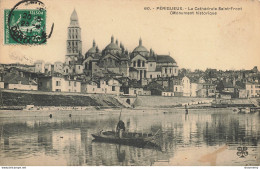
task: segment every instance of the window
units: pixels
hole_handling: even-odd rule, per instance
[[[69,86],[71,86],[71,81],[69,81]]]
[[[112,91],[115,91],[115,86],[112,86]]]
[[[137,65],[137,67],[141,67],[141,60],[138,60]]]
[[[93,88],[93,91],[95,91],[95,88]]]
[[[134,90],[134,94],[136,94],[136,90]]]
[[[151,63],[150,66],[151,67],[154,65]]]
[[[74,83],[75,88],[77,85],[76,80]]]
[[[60,81],[56,81],[56,86],[60,86],[61,84],[61,82]]]
[[[175,74],[177,71],[177,69],[175,69]]]
[[[143,60],[142,62],[142,67],[146,66],[145,65],[145,62]]]
[[[170,70],[170,75],[172,73],[172,69],[170,68],[169,72]]]
[[[133,62],[133,67],[136,67],[136,61]]]
[[[178,90],[177,86],[175,89],[176,93]]]
[[[165,72],[167,75],[167,68],[165,68]]]
[[[61,89],[57,89],[54,91],[58,92],[61,92]]]
[[[78,69],[80,69],[80,66],[78,66]]]
[[[152,79],[152,75],[150,75],[150,79]]]

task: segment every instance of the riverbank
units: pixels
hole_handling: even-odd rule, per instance
[[[85,94],[75,93],[67,93],[51,92],[29,91],[6,90],[2,90],[1,93],[0,102],[2,109],[6,109],[9,108],[14,110],[18,109],[18,110],[22,108],[22,109],[26,108],[27,105],[32,105],[38,109],[42,109],[46,107],[53,107],[66,108],[71,107],[68,109],[73,109],[76,107],[81,107],[79,108],[83,109],[86,107],[110,107],[114,108],[123,106],[115,97],[114,95]]]
[[[146,110],[147,109],[167,109],[178,108],[182,109],[186,106],[190,109],[204,109],[211,108],[211,104],[214,98],[204,98],[182,97],[174,97],[152,96],[138,96],[133,102],[130,106],[124,99],[118,96],[113,95],[70,93],[51,92],[33,91],[4,90],[1,90],[0,105],[0,110],[19,110],[48,111],[69,111],[74,110],[78,111],[108,109],[112,109],[129,108]],[[228,107],[246,107],[249,105],[259,105],[259,99],[255,98],[249,99],[234,99],[228,100]]]

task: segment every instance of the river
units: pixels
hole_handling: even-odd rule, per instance
[[[108,166],[117,166],[184,165],[226,165],[231,166],[260,165],[260,117],[258,113],[254,114],[239,114],[231,109],[191,109],[186,116],[184,109],[140,109],[136,110],[126,109],[122,109],[122,119],[125,123],[127,130],[146,133],[151,132],[155,133],[160,128],[156,141],[161,146],[162,150],[149,148],[141,148],[130,146],[107,143],[93,142],[93,138],[90,134],[105,130],[114,130],[118,121],[120,110],[96,111],[78,111],[34,112],[26,111],[4,112],[0,112],[0,127],[1,131],[0,144],[0,166],[11,165],[26,166],[35,165],[39,166],[43,165],[54,166],[80,166],[84,165],[97,166],[103,165]],[[52,119],[48,116],[52,113]]]

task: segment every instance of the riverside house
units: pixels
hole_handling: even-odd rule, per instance
[[[110,94],[119,95],[120,93],[120,87],[121,85],[117,79],[113,78],[102,78],[98,80],[93,80],[85,82],[82,82],[82,86],[81,89],[82,93],[87,93],[104,94]]]
[[[190,97],[191,95],[191,86],[190,79],[186,76],[185,75],[182,79],[182,83],[183,89],[182,87],[183,91],[183,96],[187,96]]]
[[[38,87],[36,82],[35,81],[28,78],[26,78],[14,73],[9,73],[2,77],[4,78],[0,80],[2,81],[1,83],[1,88],[9,89],[24,90],[38,90]],[[2,85],[3,84],[4,82],[4,85]]]
[[[246,87],[247,97],[260,97],[260,84],[257,80],[256,82],[248,82],[246,83]]]
[[[47,91],[64,92],[77,92],[77,93],[81,92],[81,82],[76,80],[68,79],[63,76],[59,75],[61,76],[40,76],[38,79],[38,86],[40,91]]]

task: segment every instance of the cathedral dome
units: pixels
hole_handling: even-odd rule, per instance
[[[85,53],[88,54],[92,54],[96,53],[96,45],[95,40],[93,40],[93,44],[92,48],[91,48]]]
[[[121,50],[118,45],[114,43],[114,38],[112,35],[111,39],[111,43],[109,44],[105,47],[105,51],[116,50],[120,51]]]
[[[139,46],[137,47],[132,51],[135,52],[148,52],[148,50],[143,46]]]
[[[148,50],[143,46],[142,45],[142,39],[140,38],[139,42],[139,46],[138,46],[132,51],[135,52],[147,52],[148,54]]]

